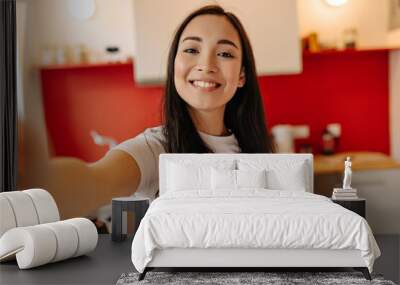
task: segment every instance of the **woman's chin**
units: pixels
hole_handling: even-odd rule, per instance
[[[197,103],[191,104],[189,103],[190,108],[194,111],[207,112],[220,111],[224,111],[225,104],[215,104],[215,102],[210,103],[208,104],[204,102],[199,103],[201,104],[195,104]]]

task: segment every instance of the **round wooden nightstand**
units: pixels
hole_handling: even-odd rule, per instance
[[[123,229],[126,229],[126,217],[124,220],[123,212],[126,211],[133,212],[135,216],[135,226],[134,231],[136,231],[149,206],[150,202],[149,198],[135,197],[121,197],[117,198],[112,198],[112,232],[111,236],[113,241],[121,241],[125,240],[127,235]]]

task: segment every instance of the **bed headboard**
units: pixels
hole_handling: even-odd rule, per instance
[[[189,161],[195,164],[199,164],[205,161],[209,164],[220,161],[233,161],[237,167],[237,162],[244,160],[252,160],[256,161],[258,160],[267,161],[272,165],[275,163],[288,162],[289,164],[292,162],[304,162],[306,171],[305,176],[307,186],[305,191],[313,193],[313,154],[161,154],[159,158],[159,186],[160,196],[166,192],[167,170],[168,162],[174,162]]]

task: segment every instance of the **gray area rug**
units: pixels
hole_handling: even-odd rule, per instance
[[[396,285],[392,281],[384,280],[382,276],[372,274],[373,281],[366,280],[361,272],[153,272],[149,271],[144,280],[138,281],[139,273],[130,273],[122,274],[116,284],[121,285],[146,284],[156,284],[160,285],[167,284],[177,285],[192,284],[211,284],[215,285],[220,284],[226,285],[239,284],[260,284],[275,285],[280,284],[284,285],[311,284],[326,284],[330,285],[363,284]]]

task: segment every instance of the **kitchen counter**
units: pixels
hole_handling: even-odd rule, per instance
[[[350,156],[352,160],[352,168],[353,172],[367,170],[390,169],[400,168],[400,163],[395,161],[387,155],[382,153],[376,152],[349,152],[345,153],[340,153],[332,155],[314,155],[314,174],[318,175],[321,174],[328,174],[343,173],[344,169],[344,162],[347,156]]]
[[[350,156],[352,160],[352,167],[353,173],[351,186],[357,190],[359,197],[366,199],[366,218],[374,233],[375,234],[400,234],[400,210],[399,206],[400,198],[400,193],[399,189],[400,181],[400,164],[385,154],[373,152],[350,152],[348,153],[341,153],[329,156],[318,155],[314,156],[314,193],[330,197],[334,188],[342,187],[344,171],[344,163],[346,156]]]

